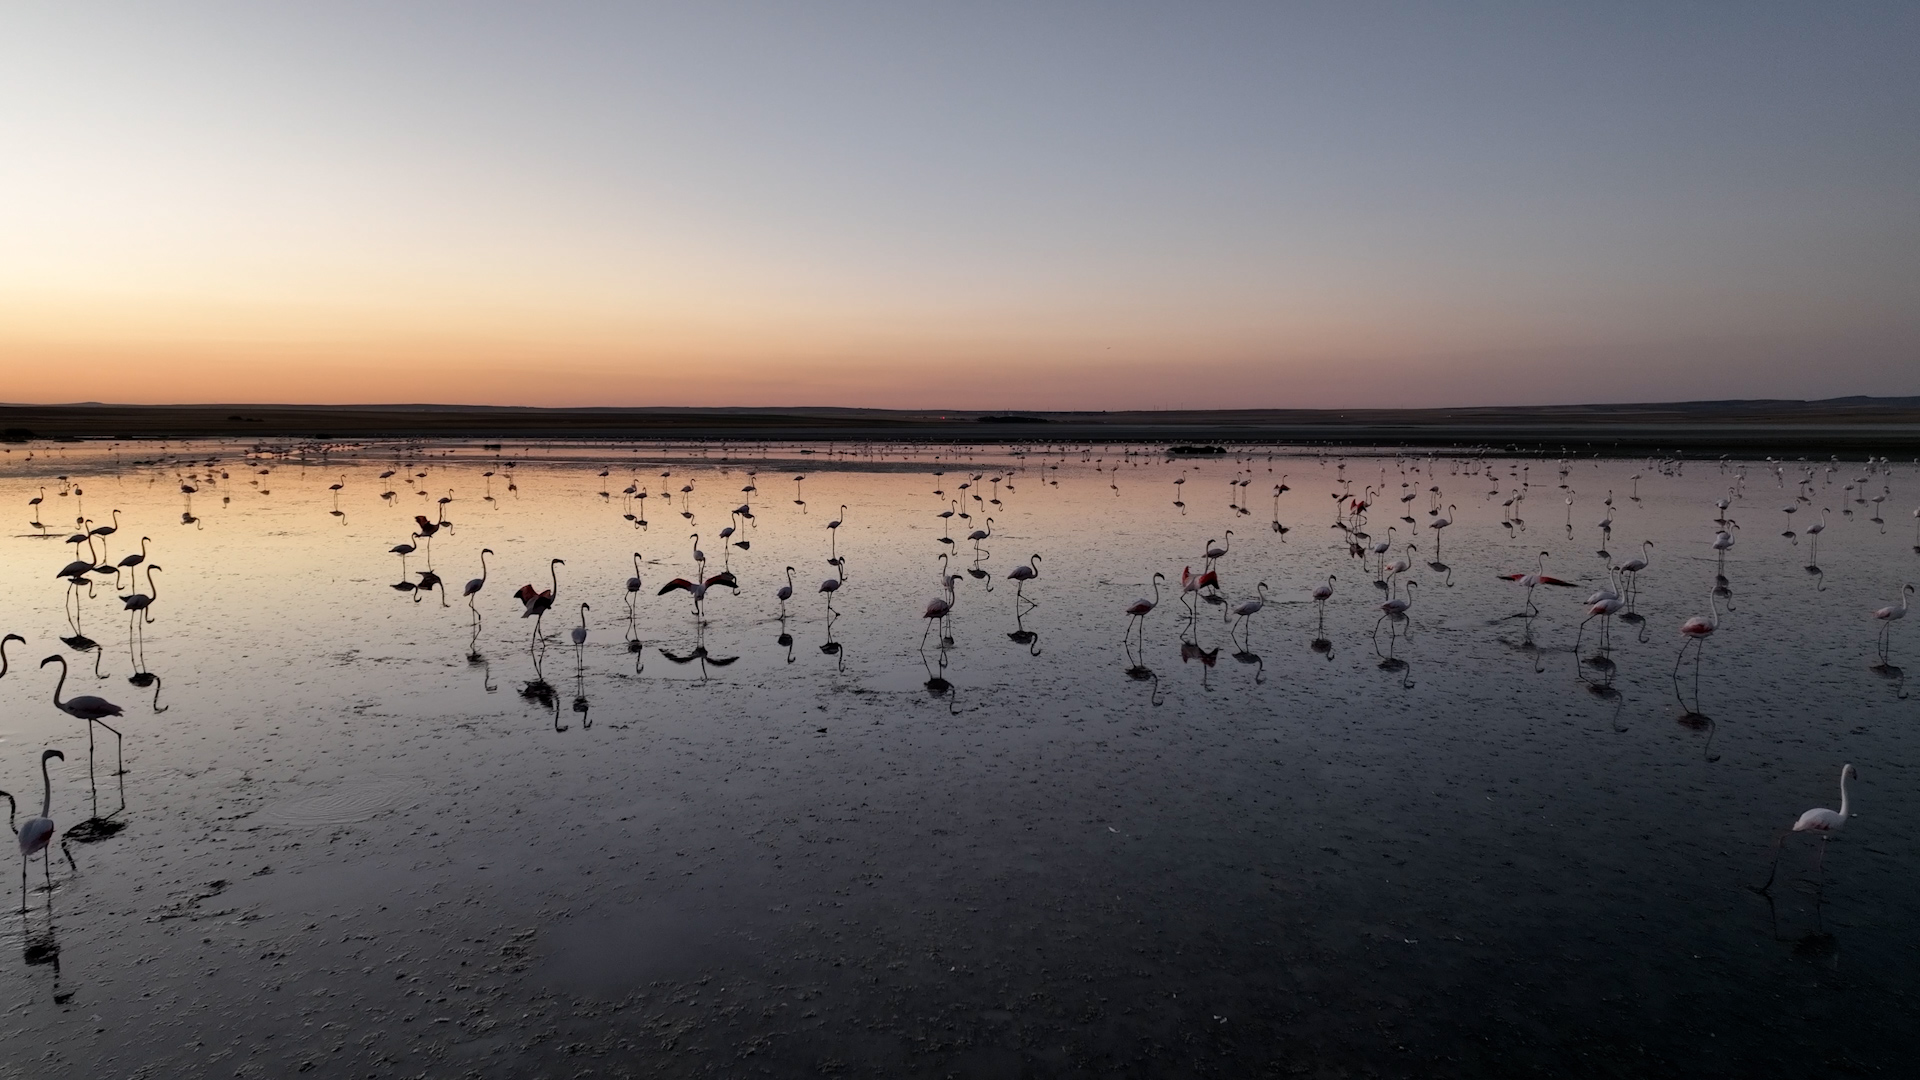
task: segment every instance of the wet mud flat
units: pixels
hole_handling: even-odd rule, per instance
[[[1087,711],[1069,695],[1030,695],[961,711],[913,693],[825,693],[811,710],[743,688],[689,685],[658,698],[725,699],[753,718],[688,729],[641,710],[603,709],[593,756],[555,742],[542,714],[473,725],[453,762],[416,719],[365,711],[359,749],[388,769],[423,775],[394,806],[353,822],[273,799],[270,766],[212,793],[211,813],[140,823],[194,837],[190,850],[141,858],[138,876],[97,883],[89,873],[60,901],[121,916],[64,942],[68,949],[134,957],[121,973],[66,982],[76,999],[19,1010],[63,1033],[42,1060],[74,1074],[178,1073],[230,1063],[237,1075],[277,1075],[312,1064],[342,1075],[593,1074],[1087,1075],[1557,1073],[1619,1074],[1705,1066],[1818,1074],[1870,1046],[1869,1065],[1903,1038],[1879,1025],[1902,1010],[1910,957],[1838,959],[1808,935],[1816,915],[1798,892],[1768,905],[1738,892],[1753,860],[1659,850],[1656,819],[1627,823],[1648,850],[1625,849],[1563,792],[1580,777],[1551,767],[1552,746],[1520,755],[1528,780],[1456,765],[1440,774],[1396,745],[1395,729],[1432,722],[1406,703],[1373,718],[1377,733],[1335,724],[1273,736],[1283,709],[1246,711],[1226,728],[1176,706],[1131,723]],[[1823,988],[1794,1004],[1776,986],[1730,977],[1758,961],[1782,982]],[[1900,878],[1892,859],[1860,857],[1850,877]],[[1646,889],[1649,872],[1681,884],[1680,896]],[[1672,775],[1676,801],[1702,778]],[[1442,835],[1411,823],[1455,818]],[[363,803],[394,800],[383,781]]]
[[[0,617],[32,642],[0,685],[1,782],[26,805],[40,793],[28,766],[43,745],[66,749],[52,786],[55,820],[78,837],[6,922],[0,1068],[22,1075],[1535,1076],[1897,1074],[1918,1047],[1906,1018],[1916,991],[1914,703],[1896,669],[1915,647],[1899,634],[1879,658],[1867,617],[1917,558],[1907,537],[1864,515],[1832,516],[1812,575],[1806,549],[1763,527],[1785,499],[1756,464],[1631,477],[1639,463],[1581,463],[1567,512],[1551,460],[1499,462],[1495,478],[1442,462],[1406,462],[1408,491],[1440,486],[1459,509],[1403,626],[1383,620],[1372,569],[1328,523],[1343,472],[1392,490],[1404,463],[1274,456],[1292,492],[1230,496],[1230,482],[1271,465],[1235,455],[1217,462],[998,461],[994,543],[940,543],[960,473],[818,469],[796,488],[761,474],[747,549],[713,542],[751,466],[678,461],[628,469],[677,497],[638,530],[594,462],[521,466],[513,495],[478,462],[275,467],[255,497],[237,467],[181,516],[174,466],[82,475],[86,504],[123,510],[114,558],[145,534],[162,572],[154,623],[127,620],[107,578],[92,599],[49,584],[61,541],[10,536],[0,548]],[[1580,627],[1586,588],[1525,600],[1501,575],[1551,549],[1550,568],[1591,588],[1643,538],[1655,543],[1633,623]],[[392,587],[411,516],[453,490],[431,566],[459,581],[487,545],[495,575],[476,607]],[[1130,643],[1122,605],[1233,526],[1221,603],[1167,596]],[[1786,845],[1771,893],[1757,894],[1778,834],[1805,806],[1830,805],[1839,762],[1859,763],[1858,820],[1824,857],[1811,837]],[[70,656],[69,687],[126,705],[126,777],[104,736],[90,779],[82,726],[49,705],[51,650]],[[662,581],[691,571],[689,532],[743,584],[708,596],[702,618]],[[1672,629],[1712,593],[1726,612],[1695,682]],[[560,596],[538,640],[509,592],[556,558]],[[919,617],[945,552],[969,570],[950,619],[934,628]],[[371,481],[386,467],[427,472],[409,506],[380,500]],[[1716,557],[1710,519],[1728,492],[1742,542]],[[1221,614],[1259,581],[1273,601],[1245,628]],[[1006,571],[1035,550],[1045,557],[1022,602]],[[1322,619],[1307,591],[1331,573],[1340,581]],[[782,610],[771,594],[791,564],[803,588]],[[1535,512],[1499,505],[1531,472]],[[565,630],[582,600],[592,633],[577,650]],[[1590,524],[1614,491],[1612,542]],[[635,547],[648,584],[626,605]],[[1887,484],[1907,499],[1920,489],[1905,466]],[[813,581],[843,578],[830,608]],[[1836,504],[1847,475],[1814,495]]]

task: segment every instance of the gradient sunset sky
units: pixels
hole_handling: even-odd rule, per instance
[[[0,400],[19,402],[441,402],[548,405],[839,405],[972,409],[1462,405],[1920,393],[1920,2],[1889,3],[1362,3],[14,4],[0,16]]]

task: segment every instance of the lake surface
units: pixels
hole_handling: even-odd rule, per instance
[[[243,443],[16,445],[0,461],[0,632],[18,633],[0,689],[0,783],[33,815],[49,746],[59,841],[4,911],[0,1075],[1131,1075],[1848,1075],[1911,1067],[1920,981],[1915,704],[1900,669],[1920,665],[1920,619],[1895,625],[1883,657],[1872,613],[1920,575],[1914,464],[1477,458],[1285,449],[1186,459],[1145,448],[375,446],[256,455]],[[55,654],[67,657],[66,690],[122,705],[124,776],[107,735],[54,708]],[[1844,763],[1855,819],[1834,841],[1791,835],[1764,894],[1777,840],[1808,807],[1837,807]],[[1644,554],[1632,619],[1581,621],[1610,567]],[[73,558],[115,564],[145,538],[152,578],[93,574],[91,591],[54,576]],[[1218,598],[1178,590],[1230,528]],[[1382,589],[1370,548],[1389,528],[1412,567]],[[1678,665],[1681,623],[1713,603],[1718,629]],[[1172,582],[1130,639],[1127,608],[1158,571]],[[515,589],[559,587],[536,640]],[[699,606],[669,580],[696,577],[694,532],[716,583]],[[930,627],[944,553],[959,576],[950,619]],[[65,543],[78,517],[112,525],[104,553]],[[1527,590],[1498,576],[1536,571],[1579,584]],[[1228,620],[1263,582],[1269,602],[1241,628]],[[1381,617],[1388,594],[1412,598],[1405,622]],[[471,613],[460,592],[493,551]],[[155,597],[132,624],[119,596]],[[1309,591],[1336,575],[1323,617]],[[409,588],[430,568],[446,590]]]

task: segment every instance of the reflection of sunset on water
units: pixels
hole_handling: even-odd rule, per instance
[[[818,988],[826,1040],[840,1041],[872,983],[916,1010],[962,999],[985,1037],[1007,981],[1059,999],[1146,1009],[1175,986],[1209,986],[1209,1007],[1250,1019],[1304,1010],[1335,1060],[1370,1061],[1371,1028],[1351,1018],[1382,971],[1410,995],[1485,984],[1456,1033],[1520,1007],[1577,1028],[1569,998],[1488,984],[1491,969],[1608,994],[1663,952],[1724,939],[1727,965],[1668,976],[1730,1033],[1767,1021],[1757,999],[1791,957],[1739,946],[1752,931],[1711,904],[1675,904],[1650,925],[1622,897],[1719,895],[1761,879],[1771,830],[1820,790],[1834,753],[1862,762],[1860,834],[1883,851],[1911,842],[1914,809],[1896,781],[1907,698],[1864,621],[1908,551],[1819,468],[1794,464],[1512,459],[1254,449],[1179,458],[1145,447],[387,445],[253,455],[240,443],[17,445],[0,459],[0,492],[22,518],[0,548],[0,625],[19,634],[0,693],[8,790],[29,790],[22,761],[50,746],[52,807],[79,873],[54,858],[31,927],[58,925],[59,989],[117,1033],[70,1053],[77,1065],[128,1052],[135,1033],[184,1020],[151,1004],[191,992],[187,1024],[206,1041],[254,1030],[239,1002],[263,978],[292,991],[273,1023],[348,1024],[365,1012],[414,1010],[428,984],[520,1034],[552,1028],[585,1045],[622,1037],[623,1021],[532,1017],[539,1001],[641,1000],[660,1008],[694,989],[769,1008],[795,979]],[[1849,951],[1894,952],[1911,944],[1899,863],[1853,842],[1825,860],[1826,916],[1776,885],[1779,934],[1845,909]],[[120,707],[127,775],[104,735],[90,770],[83,722],[53,707],[51,652],[67,658],[66,698],[91,693]],[[1834,509],[1811,583],[1803,546],[1763,528],[1797,492]],[[1307,941],[1330,972],[1312,994],[1268,980],[1277,940]],[[143,611],[126,607],[146,574],[52,576],[75,553],[110,570],[143,541],[159,587]],[[1720,620],[1696,681],[1676,629],[1712,592]],[[1592,593],[1636,554],[1644,564],[1609,628],[1589,620]],[[1044,1014],[1031,1021],[1091,1055],[1132,1041]],[[401,1030],[378,1043],[393,1060],[435,1062],[434,1032]],[[1593,954],[1569,977],[1556,961],[1563,926],[1581,925]],[[1106,970],[1115,946],[1154,957],[1147,977]],[[686,1038],[717,1049],[738,1036],[693,1014]],[[1912,494],[1912,468],[1873,466],[1873,484]],[[1789,848],[1778,874],[1810,880],[1812,851]],[[1747,522],[1739,545],[1714,552],[1715,520]],[[1865,967],[1852,977],[1891,993],[1909,976]],[[503,1053],[519,1069],[550,1060],[538,1040]],[[209,951],[235,981],[188,984]],[[1380,953],[1376,925],[1423,945]],[[1811,640],[1782,628],[1811,617],[1835,627]],[[1832,730],[1819,711],[1838,701],[1852,726]],[[1567,588],[1519,589],[1540,568]],[[43,985],[47,963],[9,976]]]

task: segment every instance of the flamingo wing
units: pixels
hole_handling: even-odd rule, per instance
[[[1837,812],[1824,808],[1816,808],[1805,812],[1792,827],[1795,832],[1815,831],[1826,832],[1843,827],[1845,819]]]
[[[18,835],[19,845],[23,856],[35,854],[47,847],[54,832],[54,824],[49,818],[37,817],[26,822],[21,828]]]
[[[68,710],[81,715],[94,717],[117,716],[123,715],[123,710],[118,706],[99,697],[91,695],[81,695],[69,699],[66,704]]]
[[[692,582],[684,578],[675,578],[663,585],[658,591],[656,595],[664,595],[679,588],[691,592],[694,586]]]
[[[1540,584],[1567,587],[1577,587],[1577,583],[1556,578],[1551,576],[1541,575],[1539,579]]]

